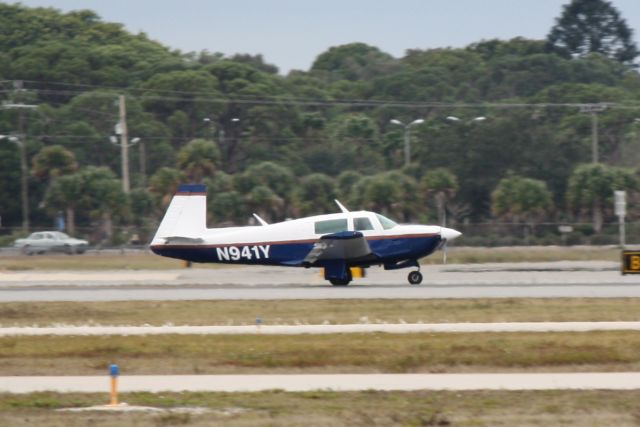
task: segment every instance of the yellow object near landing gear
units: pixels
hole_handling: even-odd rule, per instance
[[[330,281],[332,285],[337,286],[345,286],[349,284],[352,279],[358,279],[366,277],[366,268],[362,267],[349,267],[349,276],[347,280],[341,280],[331,279]],[[320,271],[321,277],[325,278],[325,268],[321,268]]]

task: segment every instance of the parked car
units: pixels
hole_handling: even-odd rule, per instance
[[[63,252],[69,254],[81,254],[85,252],[89,243],[85,240],[73,238],[64,233],[56,231],[45,231],[43,232],[35,232],[26,238],[18,239],[14,242],[14,246],[21,249],[22,252],[27,255],[40,254],[47,252]]]

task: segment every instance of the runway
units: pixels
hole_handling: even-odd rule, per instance
[[[531,297],[539,298],[580,297],[606,298],[621,297],[640,297],[640,276],[621,276],[616,262],[552,262],[550,263],[454,265],[425,266],[421,269],[425,278],[422,285],[412,286],[406,283],[406,271],[385,271],[379,268],[368,269],[368,276],[345,287],[332,287],[321,278],[318,271],[296,268],[242,267],[200,268],[158,271],[44,272],[0,272],[0,302],[21,301],[108,301],[131,300],[232,300],[319,299],[384,299],[481,298],[508,298]]]
[[[618,373],[575,373],[443,374],[365,374],[257,375],[175,375],[157,376],[153,375],[135,376],[120,376],[118,389],[122,392],[256,392],[268,390],[279,390],[298,392],[318,390],[349,391],[377,390],[386,391],[439,390],[558,390],[562,389],[587,390],[627,390],[640,389],[640,372],[620,372]],[[24,376],[0,377],[0,392],[9,393],[28,393],[45,391],[93,393],[108,392],[110,377],[106,376]]]
[[[456,323],[424,324],[420,323],[406,324],[336,324],[304,325],[198,326],[68,326],[46,327],[0,327],[0,336],[136,336],[173,334],[182,335],[229,335],[252,334],[277,335],[353,333],[476,333],[524,332],[570,332],[640,330],[640,322],[518,322],[514,323]]]

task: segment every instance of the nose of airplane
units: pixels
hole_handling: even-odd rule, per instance
[[[450,228],[442,227],[441,228],[441,237],[449,241],[450,240],[454,240],[463,234],[456,230]]]

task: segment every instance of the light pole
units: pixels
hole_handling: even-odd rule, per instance
[[[410,127],[417,125],[424,123],[424,119],[417,119],[407,124],[404,123],[399,120],[395,119],[391,119],[390,123],[404,127],[404,163],[405,167],[409,166],[411,158],[410,137]]]
[[[212,119],[208,117],[205,117],[203,120],[204,123],[209,125],[210,135],[211,139],[214,140],[215,138],[215,128],[214,123]]]
[[[118,142],[118,138],[115,136],[111,136],[109,140],[111,143],[121,148],[121,162],[122,180],[123,192],[127,195],[130,191],[129,166],[128,149],[136,144],[142,140],[138,136],[129,141],[125,138],[119,132],[119,125],[116,125],[116,134],[120,134],[120,142]],[[146,161],[141,160],[141,165]],[[146,170],[141,172],[146,173]]]
[[[580,107],[580,112],[587,113],[591,115],[591,138],[592,142],[591,146],[592,152],[592,163],[599,163],[599,151],[598,128],[598,113],[602,112],[607,108],[607,104],[585,104]]]
[[[26,153],[26,148],[23,141],[18,136],[0,135],[0,140],[7,139],[17,145],[20,157],[21,181],[22,227],[24,232],[29,232],[29,216],[28,193],[28,173]]]

